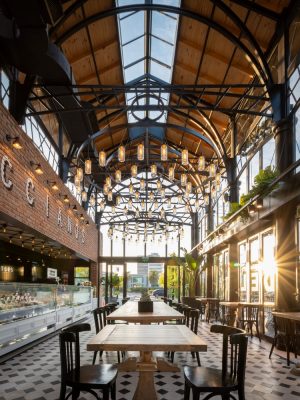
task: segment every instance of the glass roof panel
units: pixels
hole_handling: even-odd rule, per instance
[[[167,15],[160,12],[154,11],[153,10],[152,17],[152,34],[160,38],[162,38],[170,43],[174,44],[176,36],[177,28],[177,16],[174,15],[174,18],[170,17]]]
[[[181,0],[153,0],[153,4],[168,5],[170,6],[179,7],[180,5]],[[120,0],[123,1],[130,1],[128,0]],[[145,1],[140,1],[140,3],[142,3]]]
[[[170,83],[171,79],[171,68],[169,67],[163,66],[157,62],[153,60],[151,60],[150,65],[150,73],[154,76],[168,83]]]
[[[123,46],[123,59],[124,67],[138,60],[143,58],[144,56],[144,36],[140,37],[140,38],[133,41]]]
[[[144,73],[144,61],[141,61],[129,67],[124,69],[124,79],[125,83],[127,83],[143,75]]]
[[[127,43],[144,34],[145,29],[144,20],[144,13],[145,12],[141,11],[130,15],[122,19],[122,13],[119,20],[120,24],[120,34],[122,46],[123,45]]]
[[[144,0],[117,0],[117,5],[121,7],[122,6],[128,5],[141,4],[145,2]]]
[[[154,37],[151,37],[151,57],[161,62],[170,66],[172,65],[173,59],[173,46],[161,40]]]

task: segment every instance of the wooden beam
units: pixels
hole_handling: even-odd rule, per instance
[[[109,71],[114,69],[118,67],[120,68],[120,61],[118,60],[104,68],[100,69],[100,67],[98,70],[101,78],[101,75],[106,73]],[[90,74],[82,78],[78,81],[77,82],[78,85],[84,84],[94,78],[96,78],[95,72]]]
[[[91,57],[91,52],[90,50],[78,55],[72,59],[72,57],[69,61],[70,65],[73,65],[83,60],[84,58]],[[115,38],[112,40],[107,41],[96,47],[94,47],[94,51],[95,57],[97,53],[104,50],[108,47],[116,43],[117,41]]]

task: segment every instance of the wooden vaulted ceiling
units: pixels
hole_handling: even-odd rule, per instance
[[[181,15],[179,19],[172,78],[171,83],[175,85],[201,85],[250,84],[255,78],[255,68],[245,53],[216,30],[194,19]],[[120,85],[124,83],[119,39],[117,15],[112,15],[87,25],[59,44],[71,65],[76,83],[80,85]],[[276,30],[277,23],[283,11],[289,4],[290,0],[277,0],[233,1],[225,0],[224,3],[237,15],[254,37],[263,53],[266,54]],[[205,130],[210,133],[217,132],[222,139],[228,153],[230,145],[228,132],[230,128],[230,117],[227,113],[221,112],[217,108],[231,109],[236,99],[225,96],[219,99],[218,107],[214,110],[183,109],[188,102],[173,93],[170,97],[170,105],[181,104],[181,110],[169,110],[167,123],[182,126],[206,135]],[[181,0],[181,8],[194,14],[203,16],[225,28],[255,53],[246,36],[218,6],[216,2],[208,0]],[[114,0],[87,0],[54,31],[51,38],[55,41],[76,24],[97,13],[117,7]],[[193,155],[203,153],[209,157],[214,155],[212,149],[193,134],[172,127],[165,130],[166,140],[178,147],[187,148]],[[96,111],[99,128],[127,125],[127,114],[104,109]],[[128,138],[128,129],[110,130],[97,140],[98,149],[113,149]],[[240,142],[257,116],[238,114],[237,119],[239,138]],[[108,99],[107,105],[115,105],[125,102],[125,96],[121,94]],[[215,102],[218,98],[217,96],[204,94],[200,101]],[[76,1],[72,0],[63,4],[66,11]],[[263,102],[257,102],[255,109],[259,110],[267,105]],[[277,83],[276,68],[271,67],[273,79]],[[242,88],[235,88],[236,93],[241,93]],[[88,96],[83,100],[89,100]]]

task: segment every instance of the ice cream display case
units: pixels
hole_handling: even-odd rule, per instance
[[[88,316],[92,309],[92,287],[84,286],[60,285],[43,284],[13,283],[0,282],[0,356],[31,341],[35,340],[62,327]]]

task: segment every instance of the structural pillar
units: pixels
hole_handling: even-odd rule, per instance
[[[238,247],[237,243],[230,243],[228,246],[228,260],[229,266],[228,264],[229,272],[229,299],[225,300],[232,301],[238,301],[239,299],[238,293],[239,287],[238,288],[239,282],[239,277],[238,256]]]
[[[283,173],[294,161],[294,139],[292,118],[291,117],[284,119],[277,122],[274,129],[274,133],[276,152],[276,165],[279,173]]]

